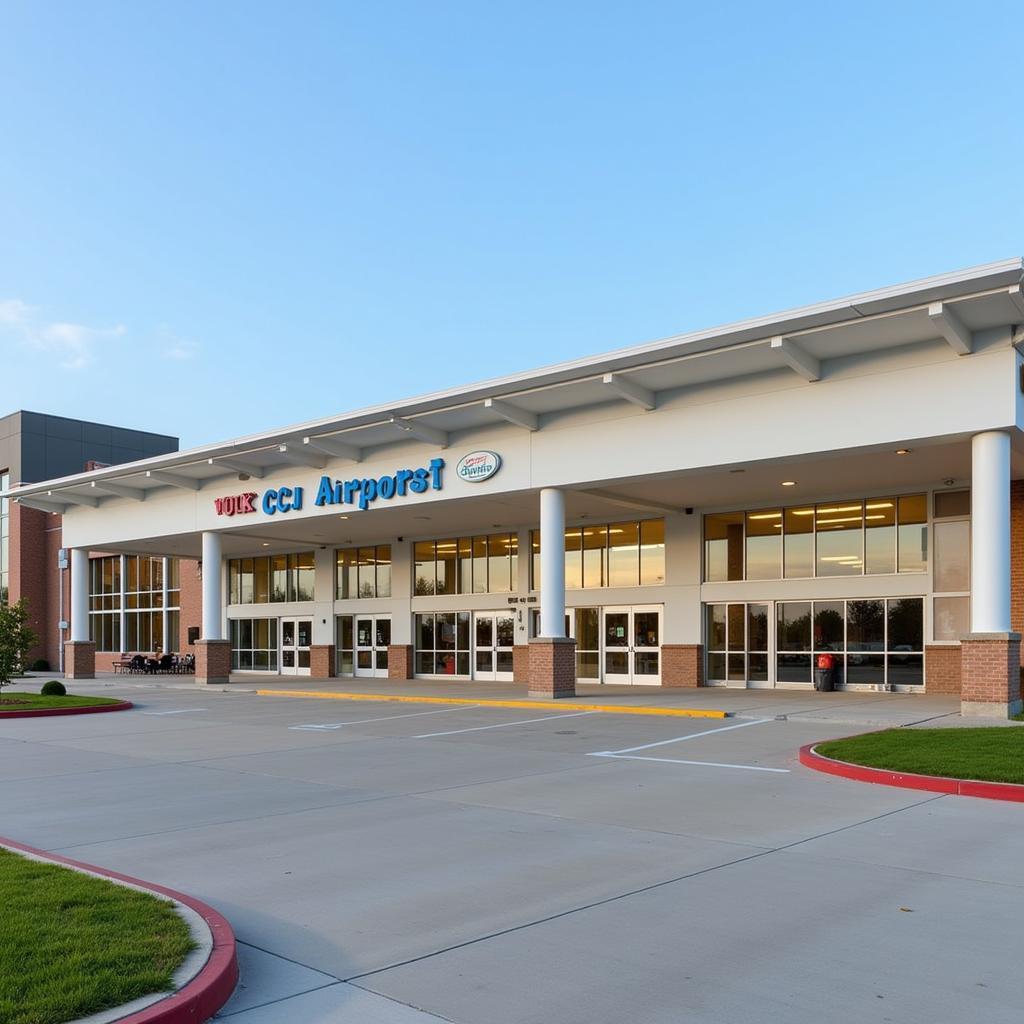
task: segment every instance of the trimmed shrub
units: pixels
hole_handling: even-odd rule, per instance
[[[50,680],[43,684],[40,693],[45,696],[62,696],[66,695],[66,689],[63,683],[57,680]]]
[[[30,666],[30,671],[45,672],[50,671],[50,665],[47,659],[41,658],[32,662]]]

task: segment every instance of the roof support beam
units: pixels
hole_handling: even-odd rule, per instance
[[[298,465],[321,469],[325,467],[327,462],[327,456],[317,451],[312,451],[301,446],[283,444],[277,449],[286,462]]]
[[[139,501],[144,501],[146,497],[145,490],[110,482],[104,481],[92,481],[90,487],[98,493],[107,494]]]
[[[681,513],[684,509],[674,505],[651,500],[620,495],[606,490],[588,488],[579,492],[589,495],[629,508],[644,511],[674,514]]]
[[[332,457],[346,459],[357,463],[362,461],[362,452],[360,448],[332,437],[304,437],[303,442],[304,447]]]
[[[928,317],[955,352],[959,355],[971,354],[973,348],[973,342],[971,333],[951,305],[940,302],[929,304],[928,311]]]
[[[821,362],[792,339],[780,336],[772,337],[770,344],[773,351],[777,351],[787,365],[808,382],[815,382],[821,379]]]
[[[199,480],[177,474],[159,470],[151,470],[146,473],[146,477],[161,485],[169,486],[196,491],[200,490],[201,484]]]
[[[30,508],[49,513],[59,514],[63,515],[67,508],[66,504],[60,502],[48,501],[42,498],[31,497],[25,498],[19,498],[15,497],[14,499],[17,504]]]
[[[1019,283],[1008,289],[1008,295],[1011,301],[1018,311],[1024,322],[1024,290]]]
[[[612,373],[603,374],[602,381],[606,388],[613,392],[619,397],[647,411],[653,410],[656,405],[656,397],[654,392],[618,374]]]
[[[499,416],[509,422],[532,432],[539,430],[539,416],[534,413],[501,399],[487,398],[484,403],[484,407],[492,411]]]
[[[259,479],[264,477],[265,471],[263,467],[240,459],[219,457],[207,459],[208,465],[218,469],[223,468],[232,473]]]
[[[207,459],[207,464],[215,469],[225,469],[230,473],[237,473],[241,476],[249,476],[261,481],[265,472],[264,468],[244,459],[223,459],[219,458],[213,459]]]
[[[449,444],[448,434],[444,431],[420,422],[391,415],[389,422],[397,428],[426,443],[435,445],[441,448],[447,448]]]
[[[100,503],[99,498],[89,495],[82,495],[69,490],[64,490],[58,495],[51,491],[46,492],[49,498],[57,498],[67,503],[88,507],[97,508]]]

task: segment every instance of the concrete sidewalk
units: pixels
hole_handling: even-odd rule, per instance
[[[713,687],[685,689],[577,684],[577,699],[590,702],[634,707],[720,709],[732,717],[792,719],[842,723],[869,728],[904,726],[921,723],[948,724],[960,720],[960,702],[958,696],[898,693],[844,692],[823,693],[793,690],[754,690]],[[94,685],[202,690],[222,689],[228,692],[254,692],[262,689],[432,697],[445,697],[479,701],[526,700],[526,684],[437,680],[347,679],[313,680],[308,677],[285,677],[273,675],[234,674],[229,685],[219,688],[197,687],[188,676],[116,675],[98,674]],[[81,690],[88,684],[77,682],[76,687]],[[554,699],[550,705],[556,709],[560,702]],[[268,696],[267,700],[288,699]]]

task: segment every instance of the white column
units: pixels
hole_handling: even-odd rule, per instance
[[[89,602],[90,576],[90,563],[88,550],[75,548],[71,550],[71,609],[70,640],[73,642],[90,641]]]
[[[565,637],[565,503],[563,491],[555,488],[543,488],[540,493],[540,602],[541,606],[540,623],[540,637]]]
[[[1010,631],[1010,440],[1006,432],[993,431],[976,435],[972,438],[971,551],[971,632],[976,633],[1001,633]]]
[[[209,531],[202,533],[202,640],[223,640],[223,599],[221,539],[219,533]]]
[[[162,620],[163,654],[177,652],[178,642],[176,637],[172,639],[168,634],[169,613],[168,608],[168,577],[169,559],[165,556],[162,560],[162,605]]]

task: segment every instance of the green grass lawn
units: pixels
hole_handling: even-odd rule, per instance
[[[0,848],[0,1020],[7,1024],[58,1024],[122,1004],[140,996],[171,990],[173,973],[194,946],[186,923],[166,900],[66,868],[39,862]]]
[[[1024,784],[1024,727],[988,727],[984,728],[894,729],[817,744],[816,750],[824,756],[871,767],[918,774],[947,776],[956,778]]]
[[[16,692],[4,690],[0,692],[0,712],[6,711],[77,707],[120,703],[119,699],[85,696],[70,694],[63,696],[44,696],[38,693]]]

